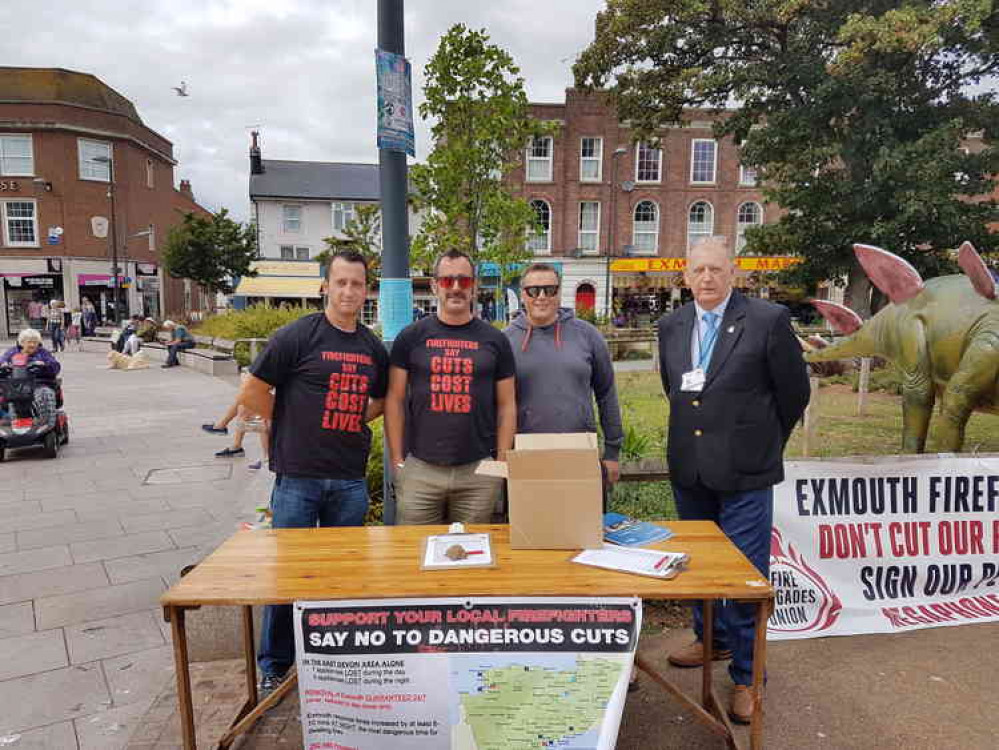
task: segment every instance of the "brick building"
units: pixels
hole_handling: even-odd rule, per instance
[[[716,139],[711,129],[717,115],[706,111],[689,110],[682,123],[661,133],[658,149],[635,141],[629,125],[620,122],[606,95],[567,89],[565,103],[532,103],[531,116],[560,124],[556,135],[536,140],[528,147],[522,168],[506,177],[535,208],[546,231],[528,242],[537,259],[557,262],[564,273],[563,306],[592,309],[604,316],[612,306],[618,315],[627,309],[630,318],[651,319],[681,299],[680,278],[686,246],[701,236],[724,235],[732,248],[741,251],[746,227],[778,219],[778,209],[764,201],[754,173],[740,164],[738,148],[731,139]],[[741,257],[738,285],[756,288],[755,272],[788,262]],[[752,291],[766,294],[766,287]]]
[[[159,252],[170,228],[181,221],[183,212],[208,212],[196,203],[188,180],[175,189],[172,143],[144,124],[132,103],[92,75],[65,70],[0,67],[0,332],[0,337],[11,335],[27,324],[28,302],[62,298],[70,309],[89,297],[102,319],[112,319],[114,282],[112,242],[116,242],[122,312],[147,314],[159,318],[168,313],[187,313],[207,307],[205,295],[189,281],[168,278],[159,266]]]

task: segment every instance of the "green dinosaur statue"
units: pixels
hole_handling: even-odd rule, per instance
[[[962,448],[966,424],[973,410],[999,414],[999,307],[996,285],[986,265],[972,245],[966,241],[959,250],[958,261],[965,275],[942,276],[925,282],[906,260],[878,248],[856,244],[853,249],[871,281],[889,297],[891,303],[865,322],[849,308],[828,301],[812,300],[813,304],[835,329],[850,336],[831,345],[812,340],[817,347],[805,355],[807,361],[814,362],[859,357],[879,356],[893,361],[903,372],[903,453],[923,453],[936,396],[942,395],[942,425],[938,431],[940,451],[957,452]]]

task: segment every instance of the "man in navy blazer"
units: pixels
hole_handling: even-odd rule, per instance
[[[732,288],[736,269],[723,237],[710,237],[690,249],[684,278],[695,299],[658,322],[661,378],[670,406],[667,454],[674,497],[681,520],[713,520],[757,568],[768,578],[772,517],[773,485],[783,480],[783,451],[794,427],[803,414],[810,395],[809,379],[800,344],[793,333],[787,308],[744,295]],[[715,608],[713,659],[732,659],[729,670],[735,686],[729,712],[736,722],[749,723],[756,704],[751,690],[755,605],[727,602]],[[693,612],[696,641],[668,656],[674,666],[695,667],[703,666],[703,619],[699,604]]]

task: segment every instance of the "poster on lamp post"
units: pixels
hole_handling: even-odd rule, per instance
[[[641,625],[641,600],[633,598],[461,598],[295,603],[294,620],[304,747],[309,750],[503,750],[513,748],[614,749]]]
[[[377,148],[402,152],[415,157],[415,141],[412,108],[411,66],[404,56],[376,48],[378,125],[377,134]]]

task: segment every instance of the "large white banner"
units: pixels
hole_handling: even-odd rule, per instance
[[[882,457],[878,459],[786,462],[786,480],[775,488],[770,578],[776,592],[776,606],[768,624],[770,640],[867,633],[888,633],[999,620],[999,457],[943,454],[930,456]]]
[[[641,601],[633,598],[565,599],[558,598],[474,599],[438,599],[296,603],[294,618],[304,747],[308,750],[509,750],[513,748],[614,749],[641,623]]]

